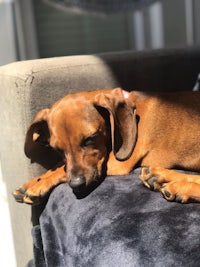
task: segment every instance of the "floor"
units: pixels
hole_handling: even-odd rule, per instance
[[[5,184],[3,181],[1,173],[1,165],[0,167],[0,210],[1,214],[0,225],[0,235],[1,239],[0,246],[0,252],[1,266],[6,267],[17,267],[16,262],[14,249],[12,233],[11,227],[9,210],[8,206],[6,188]]]

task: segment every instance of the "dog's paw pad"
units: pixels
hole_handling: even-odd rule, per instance
[[[151,175],[150,168],[148,167],[143,167],[141,170],[140,178],[143,180],[145,180],[151,177]]]

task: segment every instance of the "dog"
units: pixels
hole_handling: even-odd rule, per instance
[[[191,170],[196,172],[200,171],[200,92],[178,92],[167,94],[151,94],[133,91],[129,92],[117,88],[70,94],[58,101],[49,109],[45,109],[38,112],[27,132],[25,143],[25,153],[31,160],[39,163],[49,169],[45,174],[36,177],[21,186],[13,192],[16,201],[33,205],[39,204],[43,196],[60,183],[68,183],[73,190],[81,190],[106,175],[125,175],[131,172],[136,167],[142,167],[140,179],[147,188],[161,192],[166,200],[187,203],[192,201],[200,202],[200,176],[179,172],[173,169]]]

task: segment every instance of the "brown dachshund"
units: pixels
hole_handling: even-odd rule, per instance
[[[70,94],[58,101],[49,109],[41,110],[36,116],[27,133],[25,145],[25,152],[28,157],[50,169],[44,174],[34,178],[13,192],[16,201],[31,204],[38,204],[43,196],[59,183],[68,183],[75,190],[82,189],[98,179],[107,175],[125,175],[138,166],[142,166],[141,181],[150,189],[160,191],[167,200],[185,203],[191,201],[200,201],[200,176],[182,173],[168,169],[175,168],[186,170],[200,171],[200,92],[179,92],[171,94],[148,95],[144,93],[134,92],[128,93],[118,88],[113,90],[100,90]]]

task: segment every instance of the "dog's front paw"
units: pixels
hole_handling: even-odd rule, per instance
[[[57,169],[47,171],[45,174],[36,177],[21,186],[13,192],[13,195],[16,201],[20,203],[24,203],[32,205],[37,205],[47,196],[48,196],[52,189],[53,188],[59,184],[68,182],[66,175],[65,165],[60,166],[62,167],[55,168]]]
[[[39,178],[35,178],[29,182],[24,184],[14,191],[13,190],[13,195],[16,201],[20,203],[24,203],[32,205],[36,205],[40,204],[41,199],[47,194],[49,190],[46,188],[44,188],[43,181],[41,183],[41,179]]]
[[[19,188],[17,189],[14,191],[13,190],[13,195],[16,201],[16,202],[20,203],[24,203],[32,205],[36,205],[40,204],[40,197],[30,196],[26,193],[25,192],[24,194],[20,192],[24,189],[23,188]]]

